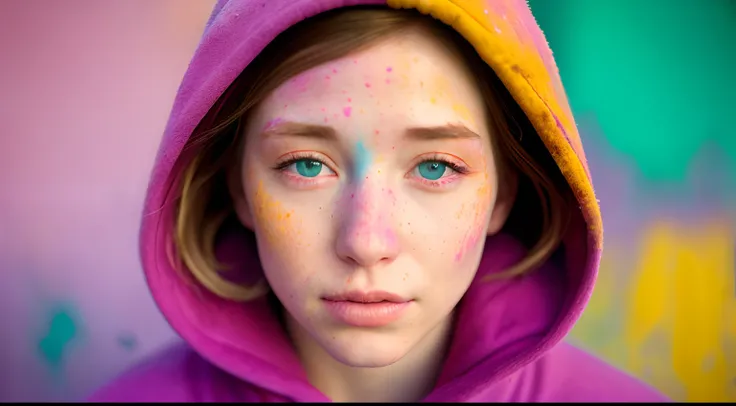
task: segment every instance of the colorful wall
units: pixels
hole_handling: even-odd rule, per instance
[[[212,5],[213,0],[133,0],[100,2],[93,0],[7,0],[0,3],[0,90],[0,230],[0,270],[5,280],[0,286],[0,401],[52,401],[77,399],[148,354],[176,339],[148,296],[138,262],[136,240],[143,189],[173,96]],[[736,400],[736,150],[736,134],[728,119],[735,113],[730,96],[736,92],[736,3],[729,0],[690,1],[578,0],[531,0],[532,7],[553,48],[583,135],[604,216],[606,248],[595,297],[570,338],[653,384],[677,400]]]
[[[733,99],[736,87],[736,2],[725,0],[695,2],[683,0],[658,1],[612,0],[531,0],[531,6],[553,49],[584,139],[604,216],[606,244],[599,282],[590,305],[572,335],[575,340],[658,387],[675,399],[693,401],[736,401],[736,227],[736,130],[732,122],[736,109]]]

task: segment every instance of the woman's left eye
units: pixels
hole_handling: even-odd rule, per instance
[[[430,160],[419,163],[416,167],[416,171],[420,177],[430,181],[435,181],[439,179],[448,174],[452,173],[453,170],[447,163],[435,160]]]

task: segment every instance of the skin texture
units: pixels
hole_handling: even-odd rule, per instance
[[[430,390],[438,372],[450,329],[452,311],[472,282],[481,257],[485,236],[499,231],[513,205],[513,187],[500,184],[493,158],[484,102],[471,75],[457,54],[426,33],[405,33],[344,58],[311,69],[281,85],[257,107],[245,125],[245,145],[241,171],[242,191],[233,194],[240,222],[255,231],[261,261],[268,283],[286,310],[286,324],[311,383],[334,400],[369,400],[396,399],[397,391],[410,400]],[[400,319],[384,327],[354,327],[340,322],[329,313],[321,297],[352,290],[365,291],[384,290],[413,300]],[[434,160],[447,161],[462,168],[460,173],[449,166],[436,182],[423,176]],[[313,178],[300,175],[303,163],[281,164],[295,158],[322,162],[321,172]],[[448,134],[410,129],[449,126]]]

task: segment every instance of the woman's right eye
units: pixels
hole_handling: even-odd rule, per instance
[[[326,164],[314,159],[298,159],[285,167],[284,170],[294,173],[306,178],[314,178],[320,175],[336,175]]]

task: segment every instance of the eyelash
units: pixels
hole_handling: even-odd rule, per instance
[[[455,160],[448,159],[446,155],[437,154],[433,154],[421,158],[414,166],[410,173],[413,173],[420,164],[427,162],[437,162],[445,165],[454,172],[454,173],[449,176],[455,175],[462,176],[469,173],[469,168]],[[448,180],[447,177],[442,177],[436,180],[431,180],[419,177],[417,180],[426,185],[432,187],[441,187],[457,179]]]
[[[313,185],[321,181],[322,177],[309,178],[297,175],[294,175],[286,172],[286,168],[300,161],[307,160],[315,161],[320,163],[334,172],[336,172],[330,165],[326,163],[324,158],[318,154],[311,152],[293,152],[288,154],[273,167],[283,176],[288,176],[291,180],[305,186]]]
[[[283,170],[289,166],[299,161],[306,160],[311,160],[319,162],[323,164],[323,165],[327,165],[321,157],[316,154],[309,152],[294,152],[288,154],[277,163],[274,167],[274,169],[279,170]]]
[[[312,160],[318,162],[327,167],[334,172],[337,172],[327,164],[322,157],[317,154],[309,152],[294,152],[289,154],[274,166],[274,169],[284,174],[286,169],[291,165],[302,160]],[[434,154],[423,158],[417,162],[409,173],[412,173],[421,163],[430,162],[437,162],[445,165],[456,174],[461,176],[467,174],[469,171],[468,167],[458,162],[448,159],[445,155]],[[449,182],[444,177],[436,180],[432,180],[419,178],[418,181],[431,187],[441,187]],[[313,184],[320,178],[307,178],[297,175],[292,177],[300,183],[307,184]]]

